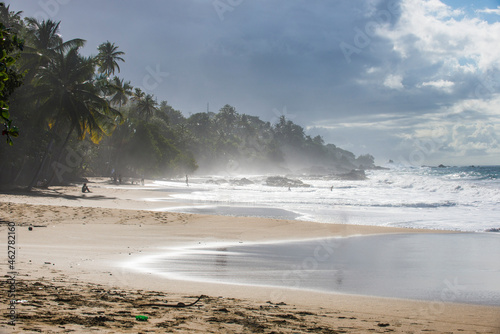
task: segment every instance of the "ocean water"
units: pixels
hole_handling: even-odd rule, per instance
[[[367,171],[367,181],[345,181],[319,176],[286,176],[311,185],[304,188],[273,187],[265,185],[267,176],[253,175],[190,177],[189,187],[184,179],[155,182],[159,196],[147,200],[162,201],[184,202],[190,204],[173,208],[170,204],[158,210],[222,215],[267,217],[315,221],[321,223],[339,223],[433,229],[472,232],[468,233],[405,234],[349,237],[296,242],[257,244],[221,244],[173,249],[151,256],[142,257],[129,265],[137,269],[176,279],[223,283],[272,286],[331,292],[426,300],[441,302],[461,302],[488,305],[500,305],[500,233],[480,233],[488,230],[500,228],[500,166],[484,167],[411,168],[394,166],[390,169]],[[254,182],[247,185],[238,185],[225,181],[238,180],[244,177]]]
[[[316,176],[286,176],[293,179],[298,179],[311,186],[306,188],[291,188],[267,186],[265,181],[268,176],[255,175],[191,177],[188,188],[183,180],[173,181],[156,181],[159,190],[176,192],[173,197],[191,205],[182,207],[170,207],[163,209],[170,211],[241,216],[254,216],[314,221],[322,223],[337,223],[467,231],[483,231],[494,228],[500,228],[500,166],[458,167],[402,167],[392,166],[387,170],[375,170],[366,172],[368,179],[361,181],[334,180],[330,177]],[[238,180],[245,177],[254,183],[246,185],[235,185],[223,181]],[[221,181],[215,185],[213,181]]]

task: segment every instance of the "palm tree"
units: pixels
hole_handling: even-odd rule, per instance
[[[94,84],[98,90],[101,96],[109,96],[112,94],[111,91],[111,85],[109,81],[109,78],[103,74],[100,74],[95,76],[94,80]],[[97,60],[94,61],[97,62]]]
[[[59,53],[64,52],[72,48],[83,47],[86,41],[82,39],[74,39],[64,42],[59,33],[60,22],[56,22],[49,19],[41,22],[34,18],[25,18],[27,25],[27,40],[25,44],[25,48],[22,54],[22,60],[24,64],[23,70],[31,70],[29,74],[25,77],[28,83],[36,74],[36,73],[41,66],[45,66]]]
[[[97,57],[99,68],[99,72],[109,76],[115,73],[116,68],[120,73],[120,68],[118,64],[118,60],[124,62],[124,59],[119,56],[126,54],[123,52],[118,50],[118,46],[115,46],[115,44],[108,41],[107,42],[100,44],[98,48],[99,53]]]
[[[53,135],[39,169],[31,183],[30,189],[38,179],[57,136],[62,132],[66,130],[66,137],[62,144],[56,161],[58,161],[72,133],[76,130],[79,139],[83,140],[88,132],[92,141],[97,143],[106,135],[111,134],[121,116],[119,112],[109,107],[109,103],[100,95],[93,81],[95,64],[93,59],[82,57],[75,47],[66,52],[56,52],[53,58],[47,65],[42,67],[35,78],[35,93],[40,102],[39,112],[47,122]],[[55,169],[49,181],[49,185],[55,174]]]
[[[238,117],[238,113],[236,112],[235,108],[231,106],[226,104],[225,106],[221,108],[219,112],[216,116],[216,121],[220,124],[220,128],[224,131],[224,134],[228,134],[232,133],[233,128],[235,123],[236,123]]]
[[[146,96],[139,100],[138,99],[137,108],[138,113],[144,115],[146,122],[148,121],[149,117],[153,115],[158,109],[158,104],[157,102],[151,94],[147,94]]]
[[[134,92],[132,96],[132,100],[137,102],[144,98],[145,97],[145,93],[139,88],[135,88]]]
[[[113,95],[110,101],[113,105],[118,105],[120,110],[122,105],[125,105],[128,101],[130,96],[132,96],[132,86],[130,81],[124,82],[124,80],[119,78],[116,76],[110,81],[110,90]]]
[[[56,22],[51,20],[38,21],[37,19],[28,17],[29,18],[25,18],[27,25],[28,46],[32,47],[47,61],[58,53],[63,52],[76,47],[83,47],[86,41],[82,39],[74,39],[64,42],[63,41],[59,31],[60,21]]]
[[[14,12],[15,11],[10,11],[10,5],[5,6],[4,3],[0,3],[0,22],[2,22],[6,28],[10,29],[15,33],[19,33],[22,26],[22,21],[21,17],[22,11]]]

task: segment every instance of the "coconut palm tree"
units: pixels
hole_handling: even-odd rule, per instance
[[[22,56],[23,70],[30,70],[26,77],[26,82],[31,81],[41,66],[46,66],[52,58],[56,57],[58,53],[64,52],[72,48],[83,47],[86,41],[82,39],[74,39],[64,42],[59,32],[60,22],[56,22],[51,20],[38,21],[37,19],[28,17],[25,20],[27,24],[27,38]]]
[[[38,21],[37,19],[29,17],[25,19],[27,23],[27,34],[28,38],[27,45],[35,49],[47,62],[57,53],[63,52],[76,47],[83,47],[86,41],[82,39],[73,39],[65,42],[63,41],[59,30],[60,22],[56,22],[51,20]]]
[[[152,115],[158,110],[158,104],[157,102],[151,94],[148,94],[145,96],[137,102],[137,112],[142,115],[143,115],[146,121],[147,122]]]
[[[144,98],[145,97],[145,93],[139,88],[135,88],[134,92],[131,99],[136,102],[137,102]]]
[[[30,189],[38,179],[46,161],[56,140],[61,134],[65,134],[65,138],[60,147],[59,155],[55,154],[57,162],[72,133],[76,131],[79,140],[83,140],[88,132],[93,142],[98,143],[105,135],[109,135],[114,129],[121,116],[119,112],[111,108],[107,100],[100,96],[98,90],[93,82],[95,65],[94,59],[82,57],[78,51],[78,46],[65,52],[56,52],[50,62],[45,66],[41,67],[35,79],[35,96],[40,101],[38,111],[46,121],[53,136],[46,151],[40,167],[30,185]],[[52,176],[49,180],[49,184],[54,175],[55,170],[53,170]]]
[[[95,86],[98,90],[101,96],[103,96],[107,97],[111,95],[111,86],[109,80],[109,78],[103,74],[99,74],[94,77],[94,84]],[[97,60],[94,61],[97,62]]]
[[[231,106],[226,104],[225,106],[221,108],[219,112],[216,116],[216,120],[219,125],[219,127],[226,135],[232,133],[234,126],[236,123],[238,118],[238,114],[235,109],[235,108]]]
[[[120,111],[122,105],[125,105],[128,101],[130,96],[132,96],[132,86],[130,81],[124,82],[124,80],[119,78],[116,75],[111,81],[109,86],[110,90],[113,95],[110,101],[113,105],[118,105]]]
[[[102,73],[108,76],[114,74],[116,69],[120,72],[120,68],[118,64],[118,60],[124,62],[125,60],[120,56],[126,54],[123,52],[118,50],[118,46],[115,46],[115,44],[108,41],[107,42],[100,44],[98,48],[99,53],[97,57],[98,64],[99,68],[99,73]]]
[[[10,11],[10,5],[5,6],[4,3],[0,3],[0,22],[2,22],[6,28],[10,29],[15,33],[19,33],[20,30],[22,26],[22,21],[21,17],[22,11],[14,12],[15,11]]]

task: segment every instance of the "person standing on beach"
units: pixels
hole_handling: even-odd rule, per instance
[[[189,186],[189,183],[188,176],[186,173],[186,185]]]

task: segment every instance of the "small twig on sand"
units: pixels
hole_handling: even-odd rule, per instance
[[[197,300],[192,303],[188,304],[187,304],[180,302],[176,304],[164,304],[156,303],[144,304],[138,305],[142,307],[149,306],[167,307],[180,308],[189,307],[194,305],[204,297],[206,297],[205,295],[201,295]]]

